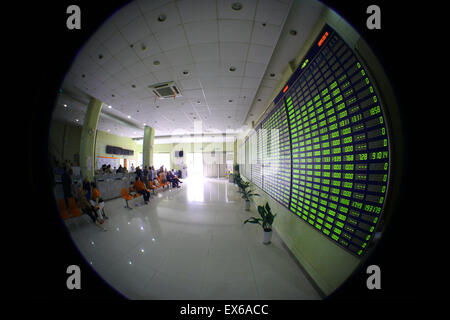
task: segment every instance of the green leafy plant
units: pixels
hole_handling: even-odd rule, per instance
[[[252,191],[249,185],[248,186],[239,190],[239,193],[241,193],[243,199],[247,200],[245,201],[250,201],[253,196],[259,196],[259,194],[253,192],[253,189]]]
[[[272,214],[271,209],[268,203],[268,202],[263,206],[258,206],[258,212],[260,216],[260,218],[255,217],[251,217],[245,221],[244,220],[244,224],[249,223],[258,224],[262,227],[264,231],[272,231],[272,226],[274,219],[276,215]]]
[[[250,186],[250,182],[246,181],[243,181],[241,178],[240,183],[238,183],[238,185],[240,189],[240,191],[242,191],[246,189]]]
[[[238,186],[241,189],[239,190],[243,190],[249,187],[250,183],[251,182],[248,182],[244,181],[240,175],[238,175],[235,177],[235,181]]]
[[[234,181],[239,187],[239,183],[243,180],[242,179],[239,172],[238,172],[234,174]]]

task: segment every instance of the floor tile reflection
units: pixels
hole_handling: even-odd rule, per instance
[[[125,296],[132,299],[320,299],[319,295],[275,236],[271,245],[266,246],[261,243],[261,234],[257,227],[241,224],[249,215],[244,209],[235,185],[220,179],[186,179],[181,188],[162,191],[151,199],[148,205],[141,205],[138,200],[131,204],[133,210],[124,209],[124,200],[120,198],[105,202],[105,207],[111,219],[105,221],[106,232],[102,231],[91,222],[87,216],[68,220],[66,224],[74,242],[86,259],[104,280]]]

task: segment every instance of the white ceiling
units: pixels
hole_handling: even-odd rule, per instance
[[[251,107],[253,112],[262,112],[288,61],[295,57],[319,16],[322,4],[314,0],[137,0],[120,9],[97,30],[78,53],[62,85],[63,93],[59,97],[55,106],[54,118],[82,125],[88,99],[73,99],[74,92],[82,92],[86,97],[92,96],[104,102],[98,126],[99,130],[130,137],[142,137],[144,123],[155,128],[157,136],[197,132],[227,132],[239,130],[244,123]],[[148,85],[174,80],[181,91],[182,97],[165,100],[156,99]],[[232,10],[232,4],[238,1],[243,5],[240,11]],[[298,36],[289,35],[289,28],[296,28]],[[167,17],[163,23],[157,20],[162,13]],[[231,66],[236,67],[234,73],[229,70]],[[159,65],[153,64],[158,59]],[[186,76],[183,71],[189,72]]]

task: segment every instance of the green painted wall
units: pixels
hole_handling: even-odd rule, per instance
[[[54,120],[52,121],[49,133],[49,152],[57,161],[62,162],[65,160],[70,160],[75,165],[79,165],[73,160],[79,156],[82,129],[81,126],[72,125],[61,121]],[[138,156],[142,151],[143,146],[132,139],[97,130],[97,134],[95,152],[95,157],[100,156],[122,158],[133,159],[138,161]],[[106,145],[110,145],[120,147],[126,149],[134,150],[134,155],[132,156],[116,155],[106,154]],[[97,161],[95,164],[97,168]]]
[[[74,165],[77,166],[79,165],[79,156],[81,136],[82,129],[81,126],[72,125],[65,122],[59,121],[52,121],[49,132],[49,152],[60,164],[68,160]]]
[[[273,227],[295,256],[309,275],[319,287],[325,295],[329,295],[341,285],[352,273],[362,260],[352,255],[322,235],[309,225],[285,208],[260,189],[254,186],[255,190],[262,196],[254,198],[255,211],[257,205],[261,205],[268,201],[274,213],[277,213]],[[309,49],[326,22],[330,25],[352,46],[355,46],[359,39],[358,34],[344,21],[333,11],[329,9],[325,9],[310,35],[304,46],[296,56],[294,70],[288,64],[285,69],[279,84],[266,104],[268,106],[273,99],[281,90],[284,85]],[[238,137],[237,160],[241,159],[240,146],[249,134],[250,130]],[[256,155],[250,155],[252,157],[256,159]]]
[[[113,134],[97,130],[97,135],[95,153],[96,161],[98,156],[111,157],[122,159],[133,159],[138,161],[138,155],[143,152],[143,148],[142,144],[135,143],[137,142],[131,138],[118,136]],[[106,153],[106,146],[108,145],[115,146],[130,150],[134,150],[134,156],[114,155]],[[95,166],[97,169],[97,160]]]

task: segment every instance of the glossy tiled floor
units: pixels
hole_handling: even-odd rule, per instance
[[[106,232],[101,231],[86,215],[67,221],[68,228],[76,245],[100,276],[114,288],[130,299],[238,299],[321,299],[318,294],[280,242],[279,238],[274,236],[270,245],[262,245],[262,230],[257,225],[241,224],[252,214],[243,210],[243,201],[239,196],[235,185],[222,180],[192,178],[186,180],[180,189],[161,191],[151,199],[149,204],[136,207],[132,204],[133,210],[124,208],[124,200],[120,198],[108,201],[104,206],[111,219],[105,221]],[[142,199],[132,200],[141,205]]]

